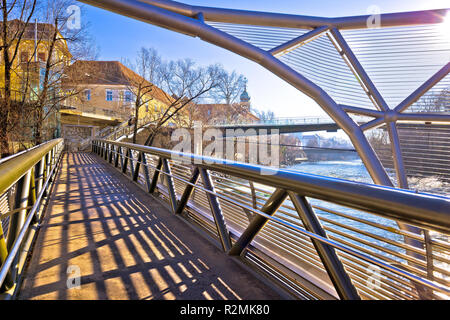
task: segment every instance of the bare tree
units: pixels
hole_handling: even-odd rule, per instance
[[[33,137],[34,143],[39,144],[46,138],[52,138],[51,132],[44,138],[43,133],[46,121],[51,114],[57,117],[58,108],[67,97],[78,94],[78,90],[63,90],[61,85],[65,78],[65,67],[77,59],[86,58],[96,58],[96,48],[88,34],[86,24],[81,22],[75,28],[69,24],[73,16],[68,8],[78,2],[70,0],[58,0],[38,1],[24,0],[7,1],[3,0],[2,5],[3,22],[1,24],[1,35],[3,64],[2,68],[4,80],[0,121],[0,144],[2,153],[9,153],[9,140],[30,142]],[[81,8],[78,4],[75,8]],[[32,137],[31,128],[34,136]]]
[[[74,27],[69,24],[72,17],[71,12],[66,9],[77,2],[70,0],[53,0],[47,2],[45,6],[41,9],[40,17],[42,28],[36,47],[42,46],[45,47],[47,54],[41,62],[45,65],[40,68],[41,76],[39,86],[35,87],[31,87],[32,94],[35,98],[33,102],[35,119],[34,120],[35,144],[40,144],[43,140],[43,123],[51,114],[55,114],[63,101],[72,96],[78,95],[84,89],[79,86],[72,85],[69,89],[66,85],[63,91],[63,84],[67,76],[65,72],[67,66],[78,60],[85,59],[95,59],[98,53],[89,34],[87,25],[80,22],[79,26]],[[71,81],[76,81],[72,76]]]
[[[228,72],[221,67],[217,83],[217,85],[212,92],[212,96],[213,96],[217,103],[223,102],[228,105],[232,104],[237,103],[240,95],[243,91],[246,85],[246,81],[245,77],[241,74],[237,74],[236,71]]]
[[[261,121],[270,121],[275,119],[275,114],[273,111],[269,110],[266,112],[264,110],[260,111],[255,109],[253,110],[258,117]]]
[[[144,105],[148,106],[149,102],[153,99],[153,92],[159,89],[152,83],[156,81],[161,63],[161,59],[155,49],[142,47],[138,52],[136,60],[134,64],[131,63],[127,60],[123,60],[123,64],[127,65],[136,72],[138,76],[131,74],[129,75],[127,88],[132,95],[132,97],[125,97],[126,100],[133,100],[134,104],[133,133],[132,143],[136,143],[138,127],[140,119],[139,118],[139,111]]]
[[[12,97],[12,93],[15,89],[13,87],[12,78],[13,70],[15,66],[14,62],[18,56],[22,38],[35,11],[36,7],[36,0],[15,0],[13,1],[1,0],[2,9],[1,35],[0,35],[3,65],[2,66],[4,87],[2,93],[0,113],[0,152],[1,156],[8,155],[10,152],[9,142],[11,129],[15,126],[14,115],[18,113],[17,107],[21,104],[15,103],[16,97]]]
[[[445,88],[445,89],[438,91],[430,91],[425,94],[420,100],[411,107],[411,111],[424,112],[441,113],[446,112],[444,113],[450,112],[450,88]]]
[[[166,108],[161,113],[158,117],[153,126],[150,127],[150,133],[145,141],[145,145],[152,145],[156,136],[163,126],[176,119],[181,120],[184,118],[180,113],[186,106],[190,106],[212,90],[217,87],[221,68],[217,65],[211,65],[207,67],[197,67],[193,61],[189,59],[175,61],[163,62],[158,70],[159,75],[158,78],[159,86],[162,90],[168,103]]]

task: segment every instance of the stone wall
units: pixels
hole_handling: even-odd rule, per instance
[[[81,141],[87,138],[92,137],[94,133],[95,127],[91,126],[73,125],[63,125],[62,129],[62,135],[64,139],[65,147],[65,151],[81,151]]]

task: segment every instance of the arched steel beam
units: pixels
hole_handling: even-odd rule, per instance
[[[307,95],[317,102],[328,115],[346,132],[365,165],[374,182],[381,185],[392,186],[392,183],[385,170],[360,128],[336,102],[321,88],[267,52],[193,18],[188,17],[135,0],[97,0],[81,0],[83,2],[142,21],[175,31],[193,36],[233,52],[259,64]]]
[[[325,25],[342,29],[356,29],[367,28],[367,22],[372,16],[368,15],[344,17],[332,18],[288,14],[229,9],[198,6],[190,5],[168,0],[140,0],[140,1],[189,17],[194,17],[200,12],[202,13],[205,21],[211,21],[229,23],[246,24],[277,27],[298,28],[317,28]],[[447,9],[439,9],[437,10],[428,10],[422,11],[380,14],[381,27],[387,27],[430,24],[443,22]]]

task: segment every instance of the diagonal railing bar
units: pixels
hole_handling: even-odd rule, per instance
[[[161,156],[158,160],[158,162],[153,175],[150,186],[148,192],[153,194],[157,186],[157,182],[159,177],[162,166],[162,160]]]
[[[251,181],[249,181],[249,185],[251,193],[252,205],[253,209],[257,209],[257,199],[255,187],[253,182]],[[243,209],[250,223],[253,218],[254,216],[254,214],[246,209]]]
[[[104,159],[107,160],[108,159],[109,149],[109,145],[107,145],[105,149],[104,155]]]
[[[140,166],[142,159],[143,153],[141,152],[139,152],[137,162],[136,160],[136,164],[134,168],[134,175],[133,173],[132,179],[133,181],[137,181],[139,177],[140,170]]]
[[[167,158],[163,158],[162,160],[163,170],[165,174],[163,177],[166,182],[169,196],[169,200],[173,214],[174,213],[176,212],[177,200],[174,183],[173,178],[173,176],[171,172],[170,164]]]
[[[210,192],[206,193],[210,207],[222,247],[225,252],[228,252],[231,248],[231,240],[230,235],[225,222],[220,204],[216,195],[213,182],[209,173],[206,169],[200,168],[199,170],[201,175],[204,188]]]
[[[344,267],[337,255],[333,247],[323,244],[319,241],[311,239],[316,250],[340,298],[348,300],[359,300],[360,297],[351,281],[351,280]],[[326,232],[323,228],[312,207],[306,198],[292,192],[288,192],[290,199],[294,206],[307,231],[314,233],[324,238],[328,238]]]
[[[303,44],[308,41],[310,41],[317,36],[318,36],[329,29],[329,27],[327,26],[321,26],[310,31],[293,39],[274,48],[268,51],[270,54],[279,56],[284,54],[296,48],[297,48],[298,45]]]
[[[186,184],[186,186],[180,199],[177,204],[177,207],[175,211],[176,214],[181,214],[183,211],[188,201],[194,190],[194,186],[197,182],[199,178],[200,174],[199,168],[198,167],[194,167],[193,171],[189,180],[189,184]]]
[[[28,202],[28,206],[33,205],[36,201],[37,195],[38,195],[37,191],[36,176],[37,176],[36,167],[38,166],[39,162],[35,165],[37,166],[31,168],[30,183],[30,187]]]
[[[129,167],[131,175],[131,177],[134,177],[134,159],[132,151],[129,147],[128,150],[127,157],[129,157],[128,161],[129,163]]]
[[[121,147],[116,147],[114,150],[115,154],[114,161],[114,166],[117,167],[118,167],[119,163],[120,153],[119,154],[118,149]]]
[[[119,151],[120,165],[121,171],[124,172],[125,162],[123,153],[123,149],[120,145],[119,148],[118,153]]]
[[[142,161],[144,173],[144,179],[146,183],[147,187],[147,190],[151,189],[150,188],[151,183],[150,180],[150,176],[147,163],[146,155],[143,152],[142,157]],[[136,181],[138,181],[137,178]]]
[[[258,233],[265,225],[269,221],[266,217],[260,216],[256,216],[252,221],[245,230],[230,250],[229,253],[231,255],[238,256],[242,254],[245,249],[251,242]],[[261,211],[270,216],[274,215],[278,209],[282,204],[287,197],[287,191],[283,189],[276,189],[261,209]]]
[[[128,148],[124,148],[125,150],[124,154],[122,151],[122,160],[123,158],[122,165],[122,172],[125,173],[127,172],[129,158],[128,155],[129,150]]]
[[[112,146],[109,148],[109,152],[108,161],[110,163],[112,163],[113,158],[114,154],[114,146]]]

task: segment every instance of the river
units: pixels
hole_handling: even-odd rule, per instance
[[[373,183],[371,178],[360,158],[355,160],[341,161],[306,162],[288,167],[287,169],[313,174],[338,178],[367,183]],[[436,177],[409,177],[408,181],[411,189],[433,193],[448,196],[449,184]],[[318,216],[324,216],[336,221],[358,228],[367,232],[371,232],[395,241],[404,242],[401,236],[366,225],[355,223],[349,220],[317,210]],[[385,219],[346,208],[337,206],[320,200],[310,199],[312,204],[335,209],[350,215],[355,216],[388,226],[396,228],[396,223],[391,220]],[[344,232],[349,233],[357,238],[362,239],[379,246],[397,252],[406,253],[396,246],[392,246],[382,241],[378,241],[370,237],[346,230],[343,228],[337,228]],[[387,253],[382,250],[374,250],[374,251],[397,261],[404,263],[404,260]],[[431,237],[442,241],[449,242],[448,237],[442,235],[431,231]],[[446,269],[450,267],[449,265],[436,260],[434,264]],[[388,171],[388,175],[394,178],[395,173],[392,171]],[[324,225],[330,225],[325,222]],[[364,247],[368,248],[368,246],[362,245]],[[442,255],[448,258],[448,255]],[[442,277],[448,279],[448,277],[444,276]]]

